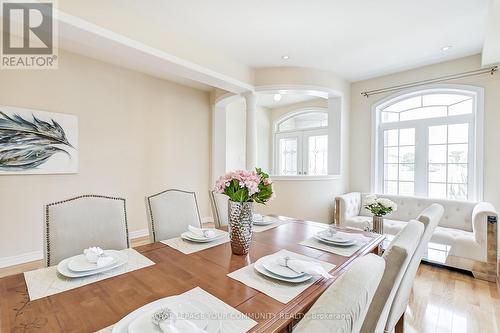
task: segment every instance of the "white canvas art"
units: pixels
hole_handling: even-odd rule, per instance
[[[13,174],[47,174],[78,173],[78,118],[73,115],[48,112],[12,107],[0,106],[0,175]]]

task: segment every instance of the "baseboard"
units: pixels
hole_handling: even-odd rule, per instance
[[[2,268],[12,266],[22,264],[43,259],[43,251],[31,251],[33,252],[29,252],[13,256],[0,258],[0,268]]]
[[[149,230],[147,229],[140,229],[142,230],[138,230],[129,232],[129,237],[130,239],[134,239],[148,236],[149,234]]]
[[[43,259],[43,251],[33,251],[13,256],[0,258],[0,268],[4,268],[6,267],[13,266],[26,263]],[[146,227],[146,229],[142,229],[134,231],[129,232],[129,239],[135,239],[143,237],[149,236],[149,231]],[[213,218],[210,216],[202,218],[202,223],[206,223],[213,222]]]

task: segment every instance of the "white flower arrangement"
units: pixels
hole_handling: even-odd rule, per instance
[[[392,201],[386,198],[377,198],[376,195],[367,195],[364,204],[364,208],[368,209],[373,215],[378,216],[383,216],[388,214],[397,210],[397,204]]]

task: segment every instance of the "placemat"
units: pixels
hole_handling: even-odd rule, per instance
[[[128,260],[126,264],[109,271],[85,277],[77,278],[68,278],[61,275],[57,272],[57,266],[53,266],[25,272],[24,275],[29,295],[31,301],[83,286],[92,283],[139,269],[150,266],[155,264],[155,263],[135,250],[128,248],[121,251],[128,255]]]
[[[305,290],[320,278],[318,277],[314,277],[309,280],[302,283],[291,283],[279,281],[265,276],[257,272],[254,268],[254,263],[226,275],[273,298],[282,303],[286,304]],[[317,262],[321,264],[325,269],[326,271],[330,271],[337,266],[336,265],[325,262],[299,254],[285,250],[281,250],[271,255],[273,256],[282,257],[287,256],[298,259]]]

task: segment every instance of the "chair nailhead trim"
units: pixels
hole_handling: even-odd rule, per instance
[[[126,206],[126,199],[123,198],[91,194],[86,195],[82,195],[68,199],[48,204],[45,206],[46,220],[45,218],[46,228],[46,240],[47,246],[46,244],[47,258],[47,267],[51,266],[50,265],[50,236],[49,219],[50,221],[49,212],[49,207],[65,203],[83,198],[99,198],[115,200],[122,200],[124,208],[124,218],[126,233],[126,238],[127,248],[130,247],[129,238],[129,233],[128,228]]]

